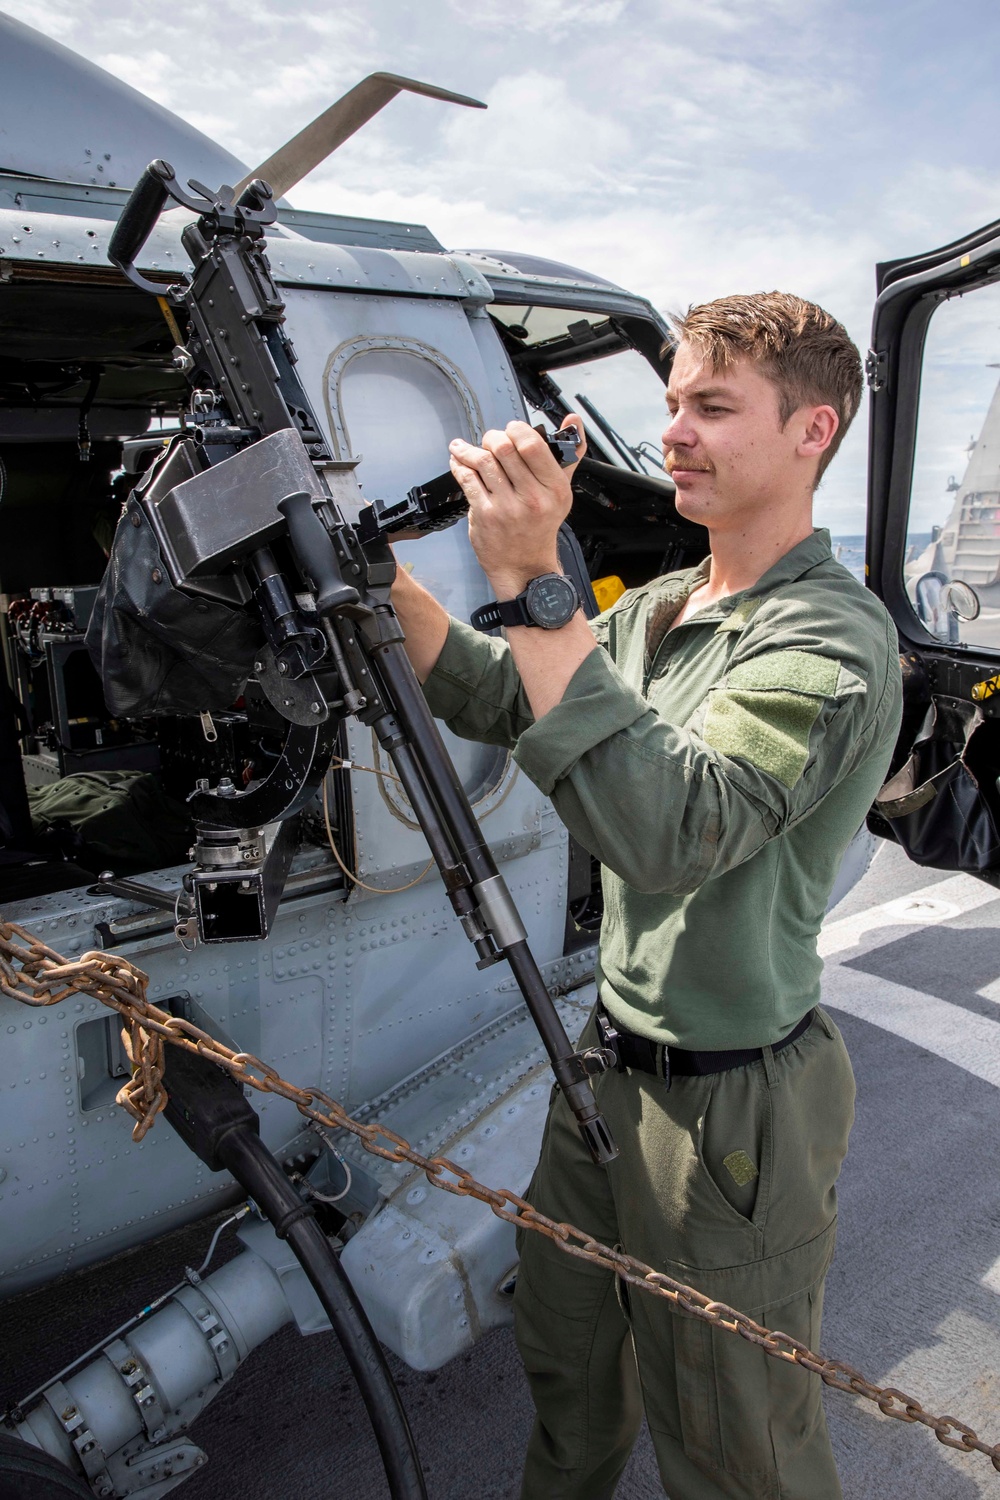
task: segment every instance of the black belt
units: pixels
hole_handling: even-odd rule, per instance
[[[725,1051],[688,1051],[653,1041],[628,1031],[613,1021],[600,1004],[595,1015],[601,1045],[614,1054],[618,1071],[636,1069],[662,1078],[669,1089],[673,1076],[702,1076],[726,1071],[762,1060],[762,1048]],[[775,1055],[800,1038],[807,1030],[816,1016],[812,1008],[789,1033],[770,1049]]]

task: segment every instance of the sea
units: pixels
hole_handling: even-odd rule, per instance
[[[866,539],[863,535],[831,535],[831,543],[835,557],[861,582],[865,582],[864,564]],[[929,531],[914,532],[907,533],[905,557],[909,561],[918,557],[930,543],[931,535]]]
[[[860,582],[864,583],[865,535],[834,535],[830,537],[834,555]]]

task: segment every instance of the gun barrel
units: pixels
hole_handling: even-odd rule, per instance
[[[445,880],[459,916],[471,897],[482,920],[482,932],[495,946],[495,956],[506,958],[551,1061],[555,1078],[573,1111],[582,1134],[596,1162],[605,1166],[619,1154],[590,1085],[586,1060],[574,1050],[546,986],[514,903],[511,899],[401,643],[393,641],[377,651],[377,667],[384,686],[384,698],[391,703],[407,736],[409,754],[400,760],[396,747],[386,746],[403,775],[403,761],[411,778],[410,755],[418,768],[428,795],[422,798],[420,822],[440,867],[441,833],[455,855],[450,872],[465,872],[464,883]]]

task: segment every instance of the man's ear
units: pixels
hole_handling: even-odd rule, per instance
[[[797,455],[805,457],[817,458],[825,452],[834,438],[840,426],[839,418],[835,410],[829,404],[802,408],[797,415],[800,425],[800,438],[796,448]]]

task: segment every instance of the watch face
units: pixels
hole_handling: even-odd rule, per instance
[[[560,574],[545,574],[531,581],[527,591],[526,606],[529,613],[538,625],[544,628],[557,628],[567,623],[580,605],[574,585],[570,580]]]

